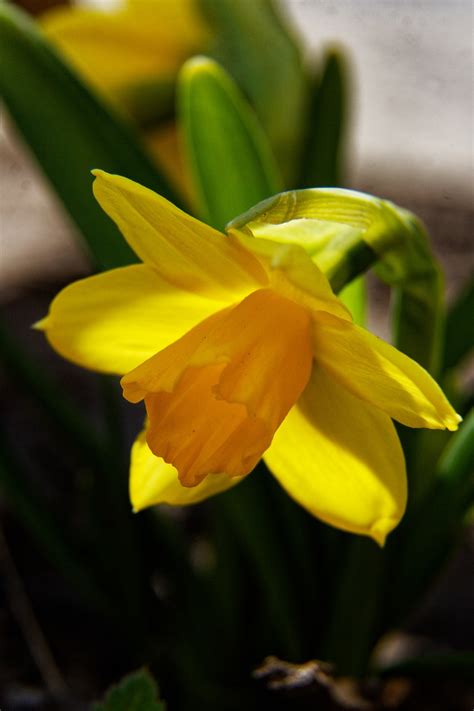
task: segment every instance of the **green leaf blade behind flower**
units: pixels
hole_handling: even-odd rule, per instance
[[[451,438],[439,461],[429,489],[413,509],[408,511],[406,520],[403,527],[403,536],[398,547],[392,586],[387,601],[390,624],[399,624],[426,592],[449,558],[468,524],[469,513],[474,502],[474,411],[471,411],[455,434]]]
[[[154,166],[133,130],[107,107],[79,80],[48,43],[28,17],[18,9],[3,3],[0,7],[0,28],[2,35],[2,71],[0,75],[0,85],[6,106],[16,126],[85,239],[96,267],[108,269],[136,261],[136,257],[113,224],[101,210],[92,195],[90,170],[101,168],[113,173],[123,174],[177,202],[165,179]]]
[[[345,132],[348,110],[348,84],[347,69],[343,54],[337,50],[329,50],[324,58],[322,70],[315,80],[310,99],[307,121],[306,136],[303,144],[301,172],[299,184],[302,188],[338,186],[343,184],[343,156]]]
[[[178,96],[179,114],[190,171],[193,176],[199,199],[199,210],[203,219],[218,229],[223,229],[229,219],[277,191],[280,185],[277,170],[267,140],[255,116],[231,78],[217,63],[204,57],[198,57],[188,61],[184,66],[179,79]]]
[[[299,49],[288,28],[271,0],[199,0],[200,7],[214,32],[214,45],[211,49],[211,54],[232,76],[251,102],[268,137],[287,185],[293,186],[296,178],[296,163],[300,153],[303,125],[303,118],[307,100],[308,84]]]
[[[442,371],[444,372],[457,366],[469,353],[474,347],[474,329],[472,326],[472,315],[474,312],[474,277],[466,286],[447,314],[445,333],[445,339],[443,356],[442,361]]]

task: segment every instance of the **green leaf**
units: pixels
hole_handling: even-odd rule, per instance
[[[392,614],[399,621],[427,589],[448,558],[465,527],[467,514],[474,502],[474,411],[471,412],[451,439],[439,462],[436,475],[432,481],[430,490],[418,505],[409,512],[403,526],[403,540],[397,555],[397,564],[390,592],[394,607]]]
[[[343,151],[348,109],[347,104],[347,68],[343,54],[336,50],[329,50],[324,58],[321,73],[314,78],[307,115],[306,135],[303,144],[301,163],[301,173],[298,183],[303,188],[338,186],[343,183],[344,158]],[[340,293],[340,298],[350,311],[357,324],[364,325],[366,320],[367,296],[366,284],[364,278],[359,278],[346,286]]]
[[[320,187],[338,186],[342,184],[344,136],[347,121],[348,105],[347,94],[347,68],[343,54],[335,49],[327,53],[323,61],[323,67],[319,76],[314,80],[307,120],[306,136],[303,146],[300,182],[301,187]]]
[[[249,99],[256,112],[269,139],[287,184],[294,184],[296,160],[299,155],[302,133],[302,121],[307,98],[307,79],[303,71],[300,52],[285,24],[276,12],[274,3],[269,0],[200,0],[200,5],[214,32],[214,45],[210,53],[233,77]]]
[[[356,324],[364,326],[366,322],[367,302],[367,290],[364,277],[358,277],[343,288],[339,294],[341,300],[349,310],[352,315],[353,319]]]
[[[292,585],[281,549],[275,544],[278,534],[278,522],[275,516],[269,495],[268,474],[262,461],[246,481],[220,497],[219,506],[224,511],[226,524],[238,530],[239,542],[248,558],[265,601],[265,608],[272,627],[272,633],[287,655],[295,657],[300,653],[297,631],[297,606]]]
[[[166,707],[164,702],[159,700],[157,686],[153,677],[145,668],[132,673],[123,678],[118,684],[110,689],[102,702],[93,704],[92,711],[165,711]]]
[[[252,110],[233,81],[217,63],[210,59],[198,57],[187,62],[182,69],[179,81],[179,109],[180,123],[183,130],[189,165],[198,192],[201,217],[207,222],[220,229],[234,216],[277,191],[279,186],[276,168],[267,140]]]
[[[392,206],[404,228],[403,232],[404,238],[396,250],[388,255],[376,270],[380,277],[394,288],[392,327],[394,343],[401,350],[413,358],[433,374],[437,374],[439,369],[444,318],[444,280],[437,262],[431,250],[424,225],[412,213]]]
[[[109,172],[124,175],[177,202],[166,181],[154,166],[131,127],[101,102],[63,62],[29,18],[21,11],[7,4],[0,4],[0,30],[2,37],[2,70],[0,74],[0,86],[6,106],[20,132],[84,237],[96,266],[103,268],[112,268],[136,261],[136,257],[123,239],[115,226],[101,210],[92,195],[90,170],[94,168],[101,168]]]
[[[331,606],[331,613],[323,653],[323,657],[334,664],[338,675],[351,676],[363,676],[377,635],[377,626],[381,601],[382,588],[381,583],[386,572],[386,563],[384,553],[375,542],[361,537],[350,537],[344,546],[342,563],[339,567],[335,596]]]
[[[474,278],[466,286],[448,313],[446,321],[443,358],[442,367],[443,372],[457,366],[469,353],[474,347],[474,329],[472,326],[472,316],[474,313]]]

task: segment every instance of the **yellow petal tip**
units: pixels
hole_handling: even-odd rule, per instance
[[[385,544],[388,534],[399,524],[399,518],[385,517],[379,519],[374,523],[370,529],[369,534],[376,542],[382,549]]]
[[[45,331],[47,326],[47,323],[49,319],[49,316],[46,316],[31,325],[31,329],[41,331]]]
[[[142,492],[138,491],[139,492],[130,492],[130,501],[133,514],[136,514],[153,504],[145,495],[144,497]],[[140,497],[140,492],[142,494]]]
[[[455,414],[447,416],[444,422],[446,428],[450,431],[454,431],[458,430],[459,425],[462,421],[463,418],[457,413],[453,413]]]

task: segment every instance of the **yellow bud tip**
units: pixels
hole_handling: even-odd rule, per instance
[[[149,497],[147,498],[144,494],[142,490],[138,489],[137,490],[129,492],[129,496],[131,505],[132,513],[137,514],[141,511],[153,504],[151,504]]]
[[[460,423],[461,423],[463,418],[457,413],[453,413],[455,414],[449,416],[446,418],[444,423],[446,428],[450,431],[457,431]]]
[[[399,519],[397,518],[386,517],[378,520],[374,523],[370,529],[369,535],[373,538],[380,547],[383,548],[385,544],[387,536],[399,523]]]
[[[35,330],[42,331],[46,330],[46,326],[49,319],[49,318],[50,317],[46,316],[31,325],[31,329]]]
[[[195,74],[204,70],[213,74],[219,74],[219,65],[212,59],[204,55],[198,55],[186,61],[181,72],[183,77],[190,78]]]

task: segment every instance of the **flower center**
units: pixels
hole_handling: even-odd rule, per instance
[[[219,312],[197,326],[176,342],[154,356],[123,378],[124,396],[134,401],[144,398],[150,422],[147,440],[152,452],[177,468],[181,484],[194,487],[209,473],[224,473],[230,476],[241,476],[251,471],[270,444],[274,433],[307,384],[312,367],[312,351],[310,331],[310,315],[305,309],[270,289],[262,289],[252,293],[236,306]]]

